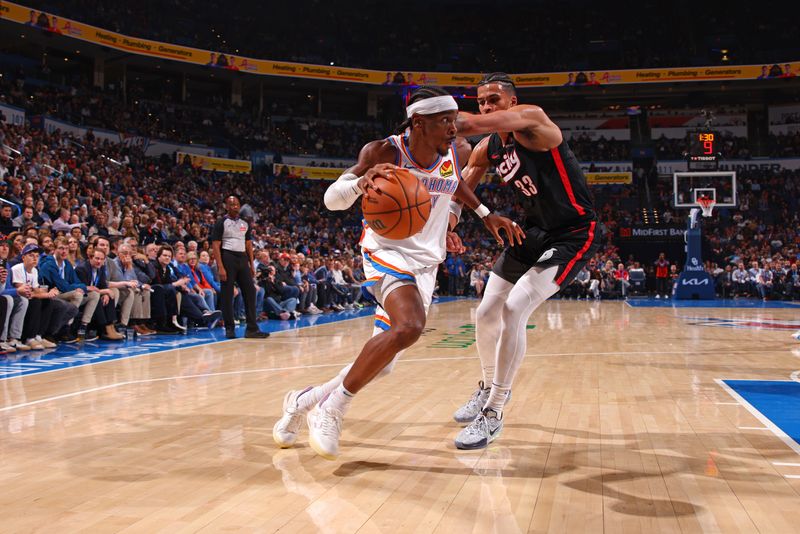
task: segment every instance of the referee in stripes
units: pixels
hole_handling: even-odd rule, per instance
[[[216,221],[211,234],[212,247],[222,285],[220,300],[227,338],[236,338],[233,307],[234,293],[234,283],[239,285],[245,304],[247,326],[244,337],[260,339],[269,337],[269,333],[263,332],[258,327],[255,301],[256,297],[254,278],[254,269],[251,225],[245,220],[240,218],[239,213],[241,207],[239,199],[232,195],[226,198],[226,215]]]

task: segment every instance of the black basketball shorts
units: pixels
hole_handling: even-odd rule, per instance
[[[541,267],[558,266],[555,282],[562,288],[569,284],[591,257],[599,250],[602,237],[597,221],[592,221],[586,225],[550,232],[534,227],[526,229],[526,236],[521,246],[507,247],[493,267],[493,273],[511,283],[515,283],[534,266]]]

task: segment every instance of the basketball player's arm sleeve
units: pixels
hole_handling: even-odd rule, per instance
[[[358,185],[359,176],[353,173],[349,170],[340,176],[334,183],[329,186],[324,195],[324,201],[326,208],[332,211],[344,210],[348,209],[352,206],[362,193]]]
[[[368,143],[361,149],[356,165],[345,171],[326,191],[324,195],[324,203],[327,209],[334,211],[339,211],[349,209],[361,195],[362,191],[358,186],[359,179],[372,167],[380,163],[392,163],[396,161],[396,154],[395,150],[388,141],[382,140]]]

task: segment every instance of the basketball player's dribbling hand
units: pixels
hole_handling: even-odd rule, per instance
[[[505,244],[500,232],[502,228],[508,237],[510,246],[521,245],[524,238],[525,234],[521,227],[514,222],[507,218],[493,213],[491,213],[482,219],[487,228],[492,234],[501,246]]]
[[[457,233],[452,231],[448,231],[446,235],[446,251],[453,253],[462,254],[467,251],[461,240],[460,237]]]
[[[374,184],[374,179],[379,176],[385,178],[389,178],[391,173],[399,167],[388,163],[379,163],[368,169],[364,176],[360,178],[357,184],[362,193],[368,196],[370,195],[370,190],[377,191],[378,187]]]

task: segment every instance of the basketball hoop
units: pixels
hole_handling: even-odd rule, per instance
[[[696,203],[701,207],[703,217],[710,217],[712,214],[716,202],[712,197],[702,196],[697,198]]]

